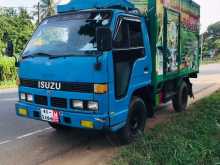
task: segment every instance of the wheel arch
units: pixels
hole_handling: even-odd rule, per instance
[[[135,90],[133,92],[131,96],[130,102],[133,97],[138,97],[142,98],[145,104],[147,111],[146,113],[147,117],[152,117],[153,115],[153,104],[152,100],[154,99],[152,99],[153,93],[152,86],[149,85],[142,87]]]
[[[191,82],[190,83],[190,78],[188,77],[183,77],[178,80],[177,89],[179,88],[182,82],[185,82],[187,86],[189,91],[188,90],[188,94],[190,97],[194,97],[193,90],[192,86],[193,86]]]

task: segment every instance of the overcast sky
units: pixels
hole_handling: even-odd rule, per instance
[[[218,21],[220,21],[220,0],[193,0],[195,1],[201,5],[201,16],[202,32],[205,31],[208,25]],[[0,6],[14,6],[12,7],[23,6],[30,7],[37,3],[40,0],[0,0]],[[86,0],[81,0],[84,1]]]

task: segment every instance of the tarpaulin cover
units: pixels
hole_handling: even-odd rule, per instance
[[[66,12],[70,11],[81,10],[91,9],[98,8],[109,8],[115,6],[119,6],[125,8],[134,8],[134,5],[127,0],[73,0],[68,3],[69,4],[63,5],[58,5],[57,8],[58,13]]]

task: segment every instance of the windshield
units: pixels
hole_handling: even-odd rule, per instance
[[[111,12],[104,11],[102,12],[94,12],[83,12],[71,14],[61,15],[54,17],[49,18],[43,21],[40,25],[27,45],[23,53],[23,56],[27,56],[40,53],[48,54],[53,55],[83,55],[98,54],[96,40],[96,31],[97,27],[109,26],[111,19]]]

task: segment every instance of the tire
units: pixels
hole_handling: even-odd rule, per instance
[[[186,110],[188,103],[188,95],[189,97],[188,87],[186,83],[184,82],[182,82],[176,94],[173,98],[172,100],[174,109],[177,112],[181,112]]]
[[[141,98],[137,97],[133,97],[129,107],[128,118],[126,124],[118,133],[120,140],[122,144],[128,144],[132,142],[136,139],[138,135],[143,133],[145,127],[147,114],[146,113],[146,107],[144,102]]]
[[[59,124],[48,122],[49,125],[54,129],[58,131],[64,131],[68,129],[68,128],[69,127],[65,126]]]

